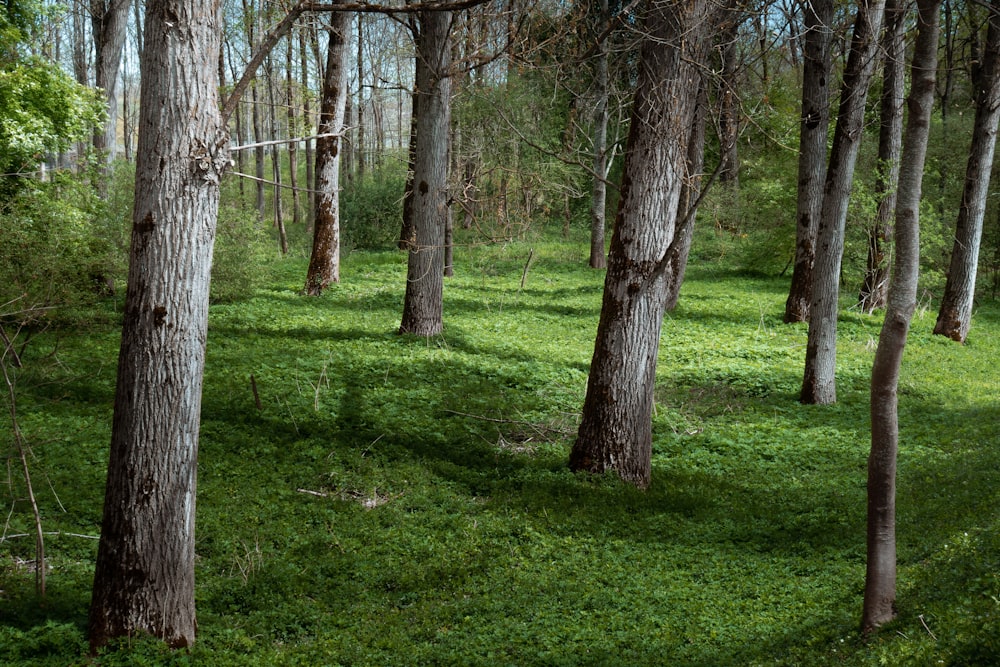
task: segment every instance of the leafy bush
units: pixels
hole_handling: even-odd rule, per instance
[[[406,178],[405,168],[401,163],[389,161],[387,165],[372,177],[349,183],[342,190],[340,199],[341,243],[344,248],[374,249],[387,247],[395,243],[399,236],[402,219],[402,200]]]
[[[112,293],[115,278],[123,275],[125,223],[111,203],[100,203],[90,186],[78,180],[56,175],[53,183],[31,182],[0,208],[0,234],[5,240],[5,252],[0,255],[0,298],[5,302],[17,299],[26,304],[47,307],[88,303],[100,296]]]
[[[224,205],[219,208],[218,222],[213,259],[211,289],[211,301],[216,302],[228,302],[251,297],[256,289],[261,286],[266,278],[268,264],[275,258],[276,247],[258,221],[256,211]]]

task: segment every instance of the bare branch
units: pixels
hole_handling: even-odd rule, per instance
[[[489,0],[459,0],[452,2],[435,0],[397,6],[363,2],[359,3],[324,3],[301,0],[291,8],[283,19],[266,34],[255,50],[242,75],[234,85],[233,90],[223,104],[222,109],[223,122],[227,122],[235,111],[236,107],[260,66],[279,41],[288,34],[296,21],[303,13],[340,12],[348,12],[393,14],[411,14],[426,11],[460,11],[483,4]]]

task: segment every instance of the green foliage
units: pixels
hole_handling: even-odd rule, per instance
[[[402,220],[402,200],[406,179],[405,164],[400,161],[392,160],[373,177],[347,183],[340,194],[340,210],[343,248],[382,249],[394,245],[399,237]]]
[[[101,117],[101,105],[95,92],[79,85],[57,65],[38,59],[29,58],[12,62],[0,60],[0,160],[0,174],[4,175],[3,186],[7,197],[19,181],[16,176],[23,171],[33,171],[47,153],[67,148],[72,141],[86,137]]]
[[[211,288],[211,302],[223,302],[248,298],[266,281],[269,261],[277,254],[277,246],[270,238],[257,219],[257,213],[237,206],[220,205],[213,257]]]
[[[22,307],[30,305],[44,307],[86,304],[98,297],[112,292],[115,278],[123,277],[125,219],[117,217],[124,212],[115,208],[119,201],[115,196],[107,203],[100,202],[89,185],[78,180],[57,175],[52,183],[34,182],[0,207],[0,232],[5,240],[5,251],[0,256],[0,301],[21,300]]]
[[[211,312],[199,459],[198,576],[199,640],[190,651],[169,652],[153,640],[134,638],[91,660],[85,657],[85,623],[95,544],[71,535],[96,535],[101,515],[117,336],[114,326],[96,325],[86,337],[45,333],[30,346],[22,379],[22,427],[35,446],[38,467],[52,483],[39,494],[50,542],[49,602],[42,609],[33,598],[26,539],[6,538],[0,572],[0,662],[11,665],[123,664],[302,665],[506,664],[765,665],[992,664],[998,657],[1000,542],[994,508],[999,500],[1000,448],[990,426],[996,422],[997,305],[983,304],[965,347],[930,335],[934,313],[917,312],[899,394],[903,436],[899,478],[900,619],[869,643],[857,635],[864,567],[864,501],[868,376],[880,319],[848,312],[840,320],[839,404],[818,409],[797,404],[806,327],[780,324],[787,281],[732,273],[731,234],[702,226],[679,306],[664,323],[656,392],[653,483],[645,494],[609,479],[570,474],[565,463],[584,393],[604,276],[585,268],[586,246],[544,242],[458,247],[456,276],[446,283],[445,335],[429,340],[395,335],[405,282],[405,256],[395,251],[350,253],[341,283],[319,300],[299,296],[306,261],[300,257],[265,265],[266,282],[248,298],[213,305]],[[6,536],[30,532],[25,504],[12,500]],[[530,250],[535,258],[523,289],[520,280]],[[250,375],[262,402],[255,408]]]

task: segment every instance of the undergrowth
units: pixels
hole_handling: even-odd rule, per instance
[[[797,404],[807,329],[781,324],[786,281],[727,273],[718,263],[693,263],[677,310],[665,322],[657,379],[652,485],[643,493],[613,480],[571,474],[565,465],[583,397],[599,311],[603,274],[585,268],[585,244],[535,241],[459,248],[455,276],[445,283],[445,334],[430,340],[396,335],[405,285],[406,257],[394,251],[352,252],[344,258],[343,282],[318,299],[300,296],[305,258],[282,259],[251,295],[215,304],[211,310],[199,461],[197,564],[199,640],[189,652],[167,652],[157,642],[135,638],[90,661],[85,657],[87,604],[101,511],[118,338],[113,311],[88,328],[50,328],[28,346],[19,385],[22,428],[33,444],[50,569],[44,605],[33,594],[30,529],[31,514],[10,476],[0,557],[0,663],[7,665],[877,665],[985,665],[1000,662],[1000,443],[996,432],[1000,311],[992,301],[981,305],[965,347],[930,335],[934,310],[917,312],[900,384],[899,619],[867,643],[858,634],[864,571],[865,468],[868,445],[867,384],[880,320],[846,310],[840,322],[837,405],[824,408]]]

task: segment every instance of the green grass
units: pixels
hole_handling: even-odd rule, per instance
[[[744,277],[705,261],[692,266],[679,307],[665,322],[658,372],[652,485],[643,493],[615,481],[570,474],[566,462],[585,388],[604,275],[585,268],[585,245],[541,241],[459,249],[456,276],[446,282],[444,336],[430,340],[397,335],[405,282],[405,256],[395,252],[353,252],[344,259],[343,283],[318,300],[301,297],[305,259],[285,259],[252,298],[212,306],[204,395],[199,477],[197,554],[199,641],[191,651],[172,653],[139,638],[88,664],[117,665],[974,665],[1000,662],[1000,437],[997,433],[1000,307],[982,303],[966,347],[932,336],[934,310],[918,312],[905,358],[900,403],[902,438],[899,480],[899,619],[868,643],[858,636],[864,569],[865,466],[868,447],[867,385],[879,320],[847,310],[840,325],[837,405],[822,408],[797,404],[807,329],[780,323],[786,281]],[[31,341],[19,381],[21,425],[33,443],[35,484],[48,530],[49,594],[43,605],[34,597],[30,537],[0,541],[0,663],[7,665],[84,665],[86,615],[96,542],[100,519],[117,349],[112,303],[89,330],[51,330]],[[30,532],[31,518],[14,471],[8,479],[6,535]],[[523,290],[519,284],[530,247],[536,255]],[[263,407],[255,408],[249,376],[253,375]]]

